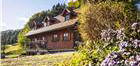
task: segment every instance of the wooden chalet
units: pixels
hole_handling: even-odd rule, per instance
[[[52,18],[48,17],[45,17],[43,21],[39,23],[37,22],[33,22],[29,24],[32,30],[25,35],[26,36],[32,41],[27,44],[29,48],[30,51],[44,51],[48,52],[46,51],[61,50],[74,50],[75,45],[76,47],[75,43],[77,39],[76,35],[77,36],[78,36],[76,31],[77,31],[77,13],[73,11],[69,11],[68,9],[64,9],[62,13],[61,14],[57,16]]]

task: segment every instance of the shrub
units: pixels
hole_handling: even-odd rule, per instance
[[[87,5],[83,6],[80,10],[81,14],[79,16],[79,20],[80,24],[79,29],[82,36],[84,40],[93,40],[100,39],[100,36],[101,30],[110,28],[115,29],[121,28],[123,27],[127,27],[131,24],[136,21],[137,17],[136,16],[136,12],[133,6],[130,4],[122,2],[112,2],[106,1],[108,2],[102,2],[98,4],[91,5]],[[117,26],[121,25],[120,26],[120,27]]]
[[[22,32],[19,32],[18,37],[18,43],[22,48],[22,50],[24,50],[28,47],[24,47],[25,45],[26,44],[31,40],[29,39],[24,35],[27,34],[30,30],[32,29],[30,29],[28,24],[24,25],[26,26],[20,31]]]
[[[140,46],[140,23],[134,23],[131,27],[130,29],[126,29],[126,31],[129,31],[129,34],[125,33],[127,32],[123,33],[126,35],[122,36],[126,38],[124,38],[120,41],[118,45],[119,45],[119,49],[120,48],[118,52],[113,52],[107,56],[103,62],[102,61],[101,66],[109,66],[107,65],[112,66],[117,66],[115,65],[119,66],[117,65],[122,66],[139,66],[140,64],[140,48],[139,50]]]
[[[123,2],[116,2],[106,1],[96,4],[89,4],[83,5],[85,6],[80,9],[81,14],[79,16],[79,20],[80,24],[79,26],[79,30],[84,41],[83,45],[79,50],[81,54],[85,56],[85,58],[80,58],[83,59],[81,62],[85,62],[86,66],[88,64],[98,66],[107,55],[112,52],[120,50],[119,49],[118,43],[122,42],[121,41],[121,39],[127,39],[124,35],[123,31],[124,29],[128,29],[133,22],[137,21],[136,12],[134,8],[131,4]]]

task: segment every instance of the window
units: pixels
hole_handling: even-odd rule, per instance
[[[65,21],[69,20],[70,19],[70,15],[66,15],[65,17]]]
[[[47,25],[47,23],[46,22],[42,22],[45,28]]]
[[[57,42],[55,41],[59,41],[58,35],[57,34],[53,34],[52,39],[52,41]]]
[[[35,38],[35,43],[37,40],[37,38]]]
[[[45,40],[45,37],[42,37],[42,40]]]
[[[45,44],[45,37],[42,37],[42,41],[43,39],[42,44]]]
[[[47,26],[51,25],[50,24],[49,20],[47,23]]]
[[[69,39],[68,33],[64,33],[63,38],[64,41],[70,40]]]

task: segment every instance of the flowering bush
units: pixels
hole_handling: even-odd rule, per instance
[[[118,31],[112,30],[111,29],[111,33],[110,31],[109,33],[110,29],[108,30],[104,30],[105,32],[106,33],[102,33],[102,39],[105,41],[107,41],[111,40],[115,38],[115,39],[119,41],[116,42],[116,44],[119,43],[119,48],[121,49],[117,52],[113,52],[106,57],[101,64],[101,66],[140,66],[140,23],[133,23],[131,27],[130,26],[129,30],[125,30],[123,31],[127,31],[127,32],[129,31],[129,34],[128,34],[125,32],[122,31],[124,30],[116,30]],[[114,35],[112,36],[111,34],[113,33]],[[109,38],[108,40],[104,40],[105,39],[106,39]],[[106,34],[107,33],[109,34]]]
[[[82,37],[83,42],[78,49],[79,53],[80,53],[79,57],[75,58],[73,58],[74,60],[72,60],[76,65],[72,65],[72,66],[76,66],[77,65],[80,66],[99,66],[106,56],[114,51],[118,51],[119,49],[119,44],[123,42],[124,42],[124,47],[128,45],[125,45],[130,42],[125,40],[127,40],[133,35],[137,36],[135,32],[135,31],[127,31],[124,29],[120,29],[121,28],[125,28],[129,26],[134,22],[137,21],[137,16],[136,18],[137,13],[135,10],[133,5],[129,3],[119,1],[119,2],[108,0],[110,1],[105,1],[95,4],[86,4],[82,6],[79,11],[80,13],[78,16],[79,21],[78,19],[79,24],[78,27],[78,31],[80,32],[80,36]],[[132,35],[129,35],[130,32],[134,32]],[[75,59],[78,59],[78,62],[76,61],[75,60]],[[119,29],[121,30],[113,30],[115,29]],[[107,28],[108,30],[103,30]],[[117,54],[119,54],[118,52]],[[108,28],[111,28],[109,29]],[[120,55],[121,57],[121,54]]]
[[[126,38],[125,34],[124,33],[124,29],[116,30],[116,31],[112,29],[107,29],[109,30],[102,30],[101,37],[102,40],[107,43],[113,43],[119,41],[120,41]]]

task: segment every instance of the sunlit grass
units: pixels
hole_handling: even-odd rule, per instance
[[[10,45],[6,48],[5,53],[7,53],[13,51],[19,50],[22,49],[20,45],[16,44],[18,45],[11,46],[13,45]]]
[[[62,62],[65,60],[70,60],[73,54],[72,52],[65,52],[67,53],[63,53],[51,54],[41,55],[29,56],[23,57],[13,58],[1,59],[1,65],[4,66],[53,66],[57,63]]]

